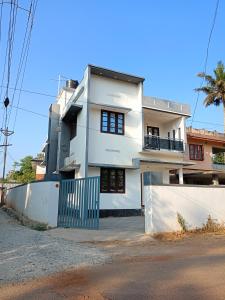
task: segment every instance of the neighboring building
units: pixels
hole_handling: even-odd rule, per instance
[[[170,170],[178,170],[180,183],[183,183],[183,167],[193,163],[184,161],[184,155],[186,140],[185,124],[186,118],[190,116],[190,109],[188,105],[172,102],[172,101],[143,96],[143,86],[144,78],[110,70],[92,65],[88,65],[85,71],[84,76],[80,83],[70,80],[60,92],[55,103],[51,105],[50,110],[48,138],[46,150],[46,179],[57,178],[79,178],[91,176],[100,176],[101,186],[101,192],[100,209],[101,215],[116,215],[140,214],[142,205],[142,185],[152,183],[170,184]]]
[[[187,140],[188,144],[187,153],[187,158],[190,162],[194,162],[196,164],[190,167],[185,167],[184,172],[185,173],[184,178],[185,183],[190,184],[201,184],[205,185],[216,184],[225,184],[225,134],[214,131],[210,131],[203,129],[196,129],[189,127],[187,130]]]
[[[45,178],[46,170],[45,161],[44,163],[43,159],[35,158],[31,160],[33,170],[35,170],[35,180],[44,180]]]

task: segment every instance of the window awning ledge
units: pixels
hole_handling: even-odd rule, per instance
[[[131,111],[132,109],[127,107],[117,106],[106,104],[100,103],[90,102],[91,107],[95,108],[100,110],[101,109],[123,113],[125,113],[125,114]]]
[[[74,117],[80,112],[83,107],[82,105],[74,104],[72,104],[67,110],[62,117],[62,121],[66,122],[70,122],[74,120]]]

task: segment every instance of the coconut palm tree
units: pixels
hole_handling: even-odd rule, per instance
[[[206,95],[206,99],[205,97],[204,103],[206,107],[213,104],[213,105],[220,106],[218,105],[223,105],[224,111],[224,132],[225,130],[225,68],[224,64],[220,61],[219,61],[215,70],[214,71],[214,76],[208,75],[205,73],[199,73],[198,76],[205,79],[207,85],[196,89],[196,91],[204,92]]]

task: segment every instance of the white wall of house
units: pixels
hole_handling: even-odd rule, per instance
[[[6,203],[7,206],[13,208],[17,211],[31,220],[47,224],[52,227],[57,227],[58,205],[58,201],[59,187],[57,186],[58,182],[45,182],[36,182],[23,185],[7,190]]]
[[[140,209],[141,205],[141,187],[140,174],[142,170],[135,170],[128,168],[133,165],[133,159],[137,158],[145,160],[155,160],[160,161],[158,165],[151,165],[149,171],[153,171],[162,172],[163,179],[163,183],[169,183],[169,167],[164,162],[175,163],[183,160],[183,154],[177,151],[157,150],[143,151],[143,139],[147,129],[147,125],[152,126],[160,127],[160,136],[167,138],[169,130],[172,136],[172,130],[175,129],[176,133],[176,138],[179,138],[178,128],[181,128],[181,139],[184,139],[185,133],[185,118],[177,114],[142,108],[143,102],[143,83],[136,84],[131,82],[120,81],[116,76],[112,79],[99,75],[91,74],[91,68],[89,65],[84,72],[84,77],[77,88],[72,95],[69,95],[66,90],[61,94],[58,100],[61,117],[73,102],[82,106],[82,110],[77,114],[77,134],[70,142],[70,147],[63,147],[68,145],[68,135],[63,145],[60,140],[64,136],[59,133],[59,147],[58,151],[59,153],[62,147],[66,148],[63,158],[60,162],[66,157],[64,161],[80,165],[80,168],[75,170],[75,178],[100,175],[100,168],[90,167],[86,175],[86,166],[89,164],[101,166],[121,167],[126,169],[126,194],[101,194],[101,209],[121,209],[125,208],[130,209]],[[125,127],[125,135],[110,134],[101,132],[101,109],[124,113]],[[83,92],[79,94],[82,88]]]
[[[216,219],[220,222],[225,222],[225,187],[211,187],[207,186],[203,187],[199,186],[179,186],[144,186],[145,210],[145,229],[146,233],[167,232],[182,230],[177,220],[177,213],[179,213],[183,216],[187,223],[189,228],[202,227],[202,224],[206,222],[209,215],[214,219]]]
[[[94,163],[111,164],[131,166],[132,164],[132,160],[142,149],[142,86],[135,84],[104,78],[93,75],[91,76],[90,91],[90,103],[94,103],[103,104],[121,107],[121,109],[126,108],[132,109],[125,114],[125,135],[118,135],[105,133],[101,133],[100,126],[101,128],[101,105],[97,108],[92,104],[90,105],[89,122],[89,151],[88,155],[89,159],[89,163]],[[107,110],[111,111],[110,106]]]
[[[85,71],[85,72],[83,80],[82,80],[79,85],[79,89],[84,88],[83,92],[77,100],[76,103],[83,106],[81,111],[78,113],[77,118],[77,133],[75,137],[70,141],[70,154],[71,160],[75,160],[77,164],[80,164],[80,168],[76,171],[76,178],[80,178],[85,177],[85,160],[86,146],[87,124],[87,110],[88,88],[88,67]]]
[[[100,209],[140,209],[141,207],[141,187],[140,174],[140,170],[130,169],[126,169],[125,173],[125,177],[126,179],[125,184],[126,190],[124,194],[110,193],[101,193],[100,196]],[[100,168],[94,167],[90,167],[89,170],[88,175],[91,176],[100,176]]]

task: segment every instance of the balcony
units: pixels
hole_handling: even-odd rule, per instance
[[[184,144],[182,140],[163,138],[162,138],[158,136],[154,136],[146,135],[144,138],[144,149],[147,150],[161,150],[176,151],[183,152],[184,150]]]
[[[214,170],[223,171],[225,171],[225,162],[223,163],[215,163],[213,162],[212,166]]]
[[[212,156],[212,166],[214,170],[223,171],[225,171],[225,150],[224,148],[220,148],[214,147],[212,149],[213,158]]]

